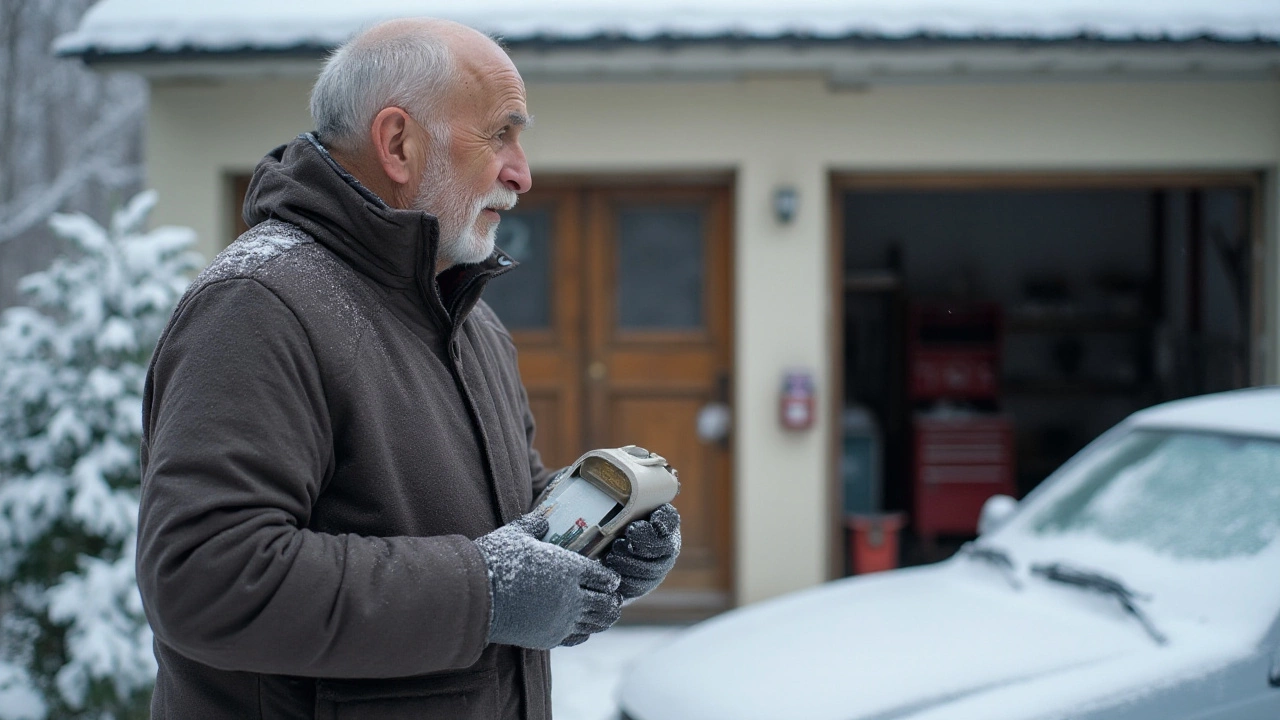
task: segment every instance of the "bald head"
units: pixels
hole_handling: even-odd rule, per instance
[[[320,138],[344,168],[391,207],[416,210],[435,218],[438,229],[437,272],[453,265],[478,262],[491,255],[501,212],[514,206],[518,195],[530,189],[532,178],[520,139],[530,124],[523,79],[503,50],[487,36],[457,23],[431,19],[403,19],[375,25],[343,45],[327,60],[312,92],[311,109]]]
[[[498,63],[511,64],[502,50],[492,39],[473,29],[451,21],[426,18],[389,20],[367,29],[336,50],[327,60],[312,91],[310,108],[317,132],[327,145],[345,154],[358,154],[368,143],[370,122],[385,107],[401,107],[440,139],[448,139],[448,122],[442,113],[457,85],[482,68]]]

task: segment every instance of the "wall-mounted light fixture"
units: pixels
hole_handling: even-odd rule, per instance
[[[783,186],[776,189],[773,196],[773,209],[777,223],[785,225],[791,223],[795,217],[798,207],[798,194],[796,188],[791,186]]]

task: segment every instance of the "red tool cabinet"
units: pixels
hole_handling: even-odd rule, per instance
[[[914,517],[917,533],[925,537],[946,534],[975,534],[981,508],[986,499],[995,494],[1013,494],[1015,485],[1013,467],[1013,427],[1008,417],[996,415],[955,418],[938,418],[919,416],[915,417],[913,443],[915,486]]]
[[[967,535],[975,533],[982,504],[993,494],[1015,494],[1013,429],[1011,420],[998,412],[1000,393],[999,383],[1003,333],[1000,307],[994,304],[919,305],[911,309],[908,339],[908,394],[917,410],[913,418],[913,519],[917,535],[927,538],[942,534]]]

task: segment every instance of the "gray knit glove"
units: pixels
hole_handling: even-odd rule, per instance
[[[622,578],[618,591],[624,599],[636,598],[646,594],[658,586],[675,564],[681,548],[680,517],[674,506],[668,503],[656,508],[646,520],[639,520],[629,523],[624,537],[615,540],[603,561],[604,565],[618,572]]]
[[[547,520],[532,514],[527,514],[475,540],[488,568],[491,597],[491,618],[488,642],[545,650],[561,645],[575,645],[586,640],[589,635],[611,627],[619,618],[622,598],[618,595],[619,575],[595,561],[539,539],[549,531]]]

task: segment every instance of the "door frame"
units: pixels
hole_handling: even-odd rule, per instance
[[[1249,379],[1255,385],[1266,382],[1269,349],[1260,345],[1268,323],[1266,281],[1271,261],[1265,236],[1266,171],[1260,167],[1228,170],[1134,170],[1111,172],[1103,170],[1023,171],[994,170],[950,171],[865,171],[832,170],[828,173],[829,233],[829,303],[830,376],[827,493],[828,521],[828,579],[843,577],[845,548],[840,467],[842,438],[841,415],[844,405],[844,233],[846,220],[842,198],[845,191],[940,190],[1086,190],[1235,188],[1247,191],[1250,199],[1251,246],[1250,250],[1251,312],[1248,347]]]

